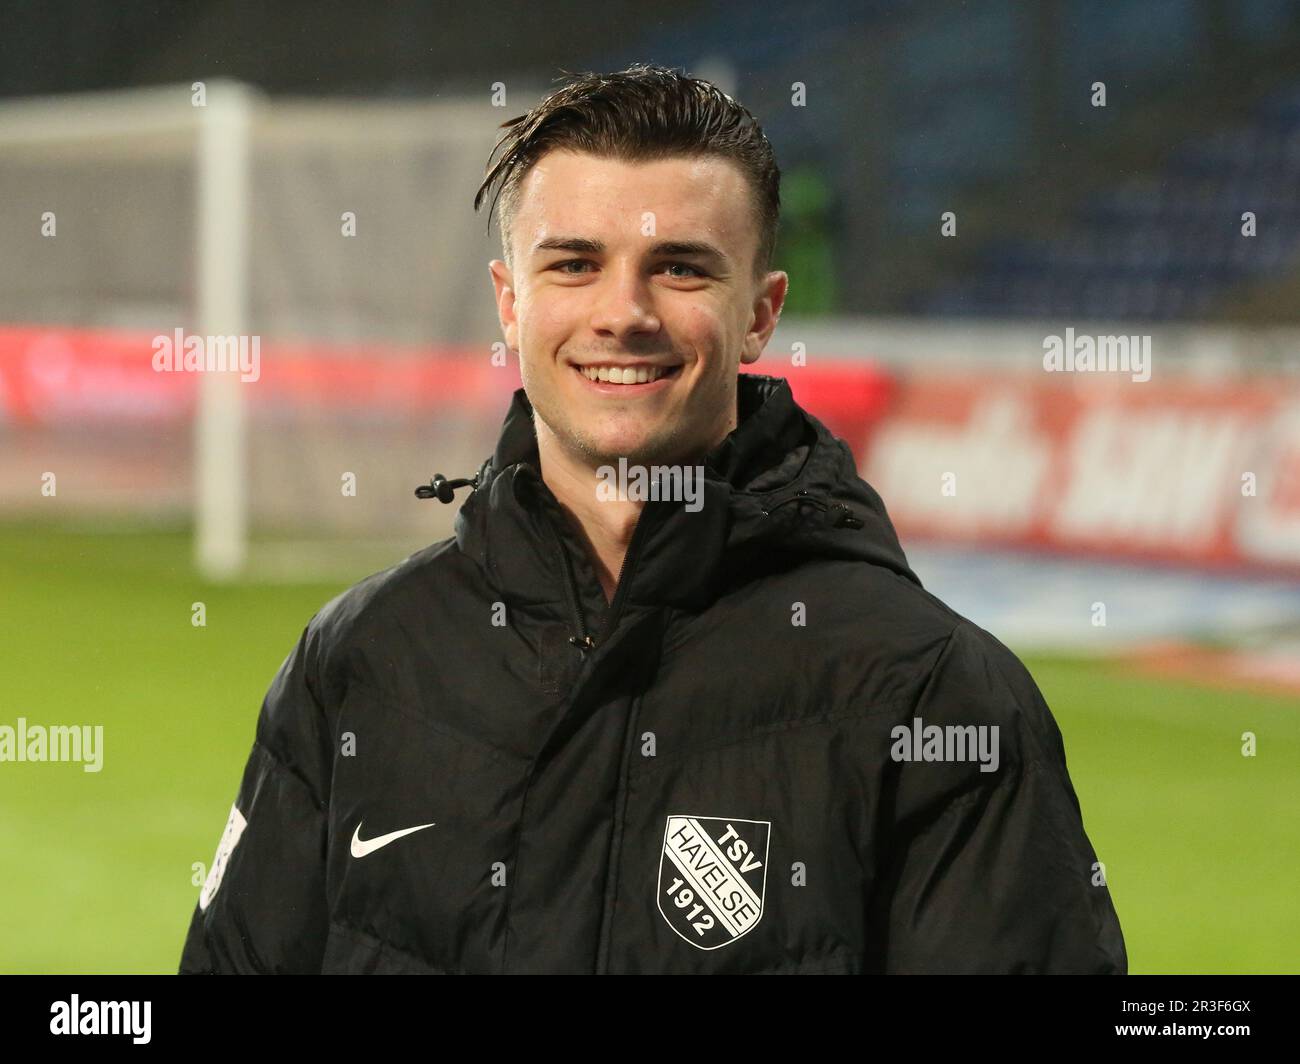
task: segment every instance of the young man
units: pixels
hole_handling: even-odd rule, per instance
[[[585,972],[606,973],[1125,972],[1125,944],[1067,772],[1061,734],[1029,674],[1006,647],[923,590],[908,566],[878,495],[858,477],[850,449],[795,403],[785,380],[737,372],[759,358],[779,318],[788,277],[769,269],[777,223],[779,172],[754,116],[711,85],[660,68],[637,66],[618,74],[580,77],[510,124],[474,205],[498,181],[504,260],[489,264],[502,328],[523,374],[494,453],[476,473],[452,537],[359,584],[320,611],[280,670],[263,705],[243,782],[185,943],[181,972]],[[429,493],[450,502],[456,482],[439,481]]]

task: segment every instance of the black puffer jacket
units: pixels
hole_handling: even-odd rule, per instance
[[[521,389],[457,519],[456,534],[341,594],[314,618],[270,686],[233,811],[182,951],[181,972],[472,973],[1125,972],[1125,944],[1069,779],[1060,732],[1027,671],[1001,643],[926,592],[908,566],[878,495],[858,477],[849,448],[798,407],[783,379],[741,374],[737,429],[708,457],[703,508],[650,501],[638,522],[613,602],[608,606],[576,531],[540,478],[530,407]]]

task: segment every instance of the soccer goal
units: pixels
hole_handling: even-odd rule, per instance
[[[485,91],[482,100],[369,101],[270,98],[240,83],[217,80],[139,90],[11,101],[0,105],[0,217],[8,246],[0,262],[0,437],[10,458],[0,478],[0,504],[6,513],[71,520],[166,523],[192,529],[196,565],[209,580],[352,576],[449,534],[457,507],[416,500],[413,489],[433,475],[471,476],[490,451],[519,369],[504,357],[486,263],[500,254],[498,238],[471,204],[505,113]],[[257,361],[256,374],[215,371],[211,358],[232,344]],[[526,109],[531,98],[512,98],[510,114]]]

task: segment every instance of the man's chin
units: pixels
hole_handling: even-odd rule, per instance
[[[672,464],[674,453],[669,441],[638,439],[616,443],[604,440],[595,451],[597,465],[618,466],[621,458],[628,466]]]

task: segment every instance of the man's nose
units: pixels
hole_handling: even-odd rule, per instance
[[[618,336],[638,332],[655,332],[660,328],[649,279],[634,265],[608,267],[599,280],[600,289],[592,314],[592,326],[595,331]]]

